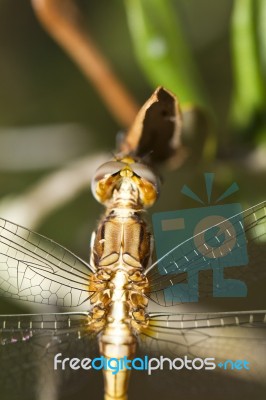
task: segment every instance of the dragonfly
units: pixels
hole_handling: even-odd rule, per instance
[[[167,355],[174,357],[214,357],[223,361],[227,350],[231,359],[243,359],[243,349],[250,350],[248,363],[254,361],[254,350],[265,346],[266,309],[259,309],[228,311],[186,311],[181,297],[166,295],[166,291],[187,282],[188,276],[198,275],[198,265],[215,257],[222,257],[223,253],[213,255],[213,247],[220,249],[223,236],[223,252],[227,247],[232,253],[232,237],[228,234],[228,222],[239,235],[245,233],[249,264],[244,268],[230,268],[230,278],[241,278],[248,283],[261,284],[265,278],[266,201],[258,204],[240,213],[241,219],[235,215],[217,224],[218,232],[212,236],[212,247],[208,248],[204,241],[195,248],[195,237],[178,244],[162,257],[154,262],[152,234],[145,211],[157,201],[161,184],[155,164],[173,157],[180,148],[180,114],[176,98],[169,90],[159,87],[140,111],[134,124],[120,144],[119,151],[114,157],[96,170],[91,186],[94,197],[105,206],[105,212],[92,236],[90,261],[86,262],[67,249],[50,239],[7,220],[0,219],[0,289],[2,297],[42,304],[52,308],[51,313],[0,315],[0,356],[2,373],[1,384],[13,379],[3,366],[11,360],[14,377],[29,375],[29,366],[35,368],[41,375],[45,372],[39,367],[49,361],[50,374],[55,373],[55,367],[61,366],[63,374],[67,375],[67,364],[72,354],[77,359],[80,347],[85,355],[98,354],[106,360],[133,360],[138,351],[155,356]],[[126,400],[131,371],[123,366],[115,375],[110,363],[103,370],[105,400]],[[200,300],[211,299],[213,292],[213,277],[207,274],[200,286]],[[164,265],[166,273],[161,273],[160,262]],[[216,266],[223,274],[224,266]],[[54,306],[61,309],[55,313]]]

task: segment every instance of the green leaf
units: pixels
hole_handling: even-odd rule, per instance
[[[172,8],[169,0],[124,0],[128,19],[129,26],[137,59],[149,82],[154,86],[162,85],[177,94],[182,104],[187,102],[206,107],[207,102],[201,82],[188,45],[184,36],[183,30],[178,16]]]
[[[258,0],[258,30],[259,50],[260,64],[262,75],[264,82],[264,87],[266,83],[266,0]]]
[[[257,0],[235,0],[232,18],[232,29],[231,33],[234,80],[234,89],[232,105],[232,116],[234,124],[243,129],[250,127],[255,117],[265,109],[265,89],[260,62],[260,37],[264,36],[264,47],[265,45],[265,22],[260,24],[261,35],[257,36],[258,19],[260,14]],[[265,0],[261,0],[261,5],[263,2],[264,14],[265,16]]]

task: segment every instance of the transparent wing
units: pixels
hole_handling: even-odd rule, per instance
[[[200,313],[195,314],[191,313],[184,314],[160,313],[152,313],[149,317],[149,325],[142,333],[140,339],[142,347],[147,351],[159,355],[170,355],[176,357],[181,357],[186,355],[192,357],[215,357],[217,361],[222,360],[231,359],[235,360],[247,357],[250,362],[264,362],[265,355],[266,335],[266,310],[260,311],[236,312]]]
[[[93,358],[98,354],[97,333],[90,329],[90,315],[86,312],[69,313],[14,315],[0,315],[0,376],[1,398],[10,400],[17,399],[37,398],[36,393],[42,393],[43,398],[53,398],[54,392],[68,392],[76,389],[89,380],[92,385],[93,376],[86,371],[74,371],[67,367],[64,371],[60,370],[60,364],[56,371],[54,367],[54,356],[61,353],[60,359],[77,357],[81,359],[87,357]]]
[[[160,399],[164,394],[168,398],[174,394],[184,395],[189,398],[198,397],[203,399],[213,397],[220,399],[233,395],[237,399],[243,398],[247,399],[251,398],[254,392],[256,398],[261,399],[265,398],[265,390],[266,374],[265,363],[266,325],[265,310],[259,311],[242,312],[200,313],[196,314],[190,313],[184,314],[172,313],[151,313],[149,325],[139,337],[139,343],[142,355],[148,355],[152,357],[165,358],[163,369],[159,369],[155,359],[152,363],[153,370],[147,380],[147,386],[153,377],[154,397]],[[215,358],[215,370],[206,370],[205,367],[200,368],[201,360],[194,361],[197,369],[190,370],[192,363],[187,363],[188,367],[180,368],[186,357],[189,361],[198,358]],[[242,370],[232,369],[232,362],[241,360]],[[169,370],[169,364],[167,359],[175,360],[176,369]],[[242,366],[245,359],[247,363],[248,371]],[[144,380],[146,375],[141,371]]]
[[[75,312],[69,313],[54,313],[36,314],[0,315],[0,341],[1,345],[13,344],[16,343],[29,341],[36,338],[41,338],[48,337],[48,341],[52,337],[58,339],[58,343],[61,343],[64,337],[68,337],[72,334],[80,338],[82,335],[90,333],[90,322],[91,320],[89,312]]]
[[[33,302],[68,307],[77,306],[88,300],[93,293],[89,293],[89,283],[93,270],[89,265],[72,253],[52,240],[6,220],[0,218],[0,295]]]
[[[206,230],[178,245],[147,269],[146,274],[149,281],[149,289],[147,296],[155,302],[163,306],[168,306],[187,301],[197,301],[200,288],[200,297],[213,296],[214,292],[216,297],[235,297],[234,293],[240,290],[241,297],[245,297],[245,285],[252,281],[259,281],[266,278],[265,260],[266,256],[266,202],[263,202]],[[224,263],[224,256],[230,254],[234,259],[234,265],[227,269]],[[213,232],[213,227],[218,232],[211,237],[212,246],[207,245],[204,238]],[[203,272],[204,277],[199,288],[199,272]],[[248,264],[244,266],[242,260],[247,254]],[[239,277],[243,282],[236,282]],[[215,267],[210,266],[215,261]]]

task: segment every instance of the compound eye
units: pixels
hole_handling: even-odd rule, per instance
[[[131,165],[131,167],[134,173],[139,176],[139,177],[144,179],[150,183],[154,186],[155,186],[157,192],[159,192],[160,186],[160,179],[152,169],[152,168],[144,164],[140,163],[135,163]]]
[[[116,161],[109,161],[100,166],[96,171],[91,182],[91,189],[94,196],[99,202],[104,203],[109,197],[111,193],[110,189],[113,182],[112,176],[117,174],[125,165],[124,163]]]
[[[121,162],[117,161],[109,161],[100,166],[96,171],[93,178],[93,181],[98,182],[102,179],[106,178],[112,175],[117,174],[123,167],[124,169],[125,164]]]

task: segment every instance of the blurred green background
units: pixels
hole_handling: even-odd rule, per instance
[[[179,194],[184,183],[190,186],[195,192],[205,197],[203,172],[216,172],[214,198],[221,194],[235,180],[241,189],[228,202],[242,201],[243,207],[256,204],[265,198],[266,151],[265,147],[266,117],[265,87],[266,33],[265,23],[266,1],[238,0],[195,0],[185,1],[143,0],[107,1],[93,2],[81,0],[77,1],[83,12],[91,35],[112,65],[116,73],[141,105],[158,85],[163,85],[179,96],[182,106],[189,104],[203,107],[209,117],[208,132],[201,137],[197,132],[204,132],[205,124],[192,132],[192,141],[204,141],[202,154],[194,163],[193,154],[178,171],[163,171],[164,184],[160,200],[153,211],[193,207],[198,205]],[[29,1],[0,0],[0,160],[0,209],[4,210],[12,199],[21,194],[40,179],[79,157],[97,154],[101,151],[111,152],[115,147],[115,137],[120,128],[106,109],[98,94],[73,63],[45,32],[36,19]],[[54,239],[87,260],[89,255],[89,239],[103,208],[93,200],[88,184],[87,189],[45,218],[40,225],[34,228],[43,234]],[[0,312],[21,312],[19,307],[3,303]]]

